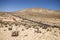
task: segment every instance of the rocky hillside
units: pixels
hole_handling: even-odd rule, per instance
[[[60,40],[60,17],[59,14],[60,16],[60,11],[55,11],[57,10],[53,11],[55,10],[50,10],[39,8],[29,8],[31,9],[20,10],[22,11],[10,12],[0,12],[0,40]]]
[[[26,18],[32,20],[38,21],[38,22],[42,21],[43,23],[47,23],[48,21],[49,24],[53,24],[51,23],[56,24],[58,24],[56,25],[60,24],[60,11],[55,10],[51,10],[39,8],[31,8],[29,9],[25,9],[20,11],[16,11],[15,14],[16,15]]]

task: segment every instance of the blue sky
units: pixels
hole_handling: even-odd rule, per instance
[[[0,11],[8,12],[15,11],[27,8],[45,8],[53,10],[60,10],[60,0],[0,0]]]

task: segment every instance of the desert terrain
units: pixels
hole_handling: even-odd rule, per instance
[[[60,40],[60,10],[51,10],[40,8],[27,8],[29,9],[25,9],[12,12],[0,12],[0,40]]]

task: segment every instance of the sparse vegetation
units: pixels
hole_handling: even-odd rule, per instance
[[[10,36],[15,37],[19,36],[19,32],[17,31],[12,32],[12,35]]]
[[[49,38],[53,38],[54,37],[55,38],[55,35],[58,38],[58,33],[60,35],[60,30],[59,29],[60,29],[60,26],[56,25],[55,24],[58,24],[60,22],[60,20],[58,16],[60,15],[60,14],[56,13],[55,12],[52,14],[52,12],[50,13],[46,11],[46,12],[44,11],[44,12],[33,12],[33,11],[29,11],[29,12],[26,11],[26,12],[23,12],[23,13],[22,12],[16,12],[17,13],[13,12],[13,13],[7,13],[7,14],[4,13],[4,14],[0,14],[0,28],[2,29],[0,31],[2,31],[3,30],[3,32],[0,33],[0,34],[2,33],[3,35],[2,37],[4,36],[5,33],[5,31],[6,33],[8,32],[8,33],[11,32],[11,37],[23,37],[23,38],[26,37],[26,38],[30,36],[31,37],[34,38],[34,36],[37,38],[37,40],[39,39],[37,37],[40,37],[40,38],[48,38],[49,39]],[[57,29],[58,31],[55,31]],[[21,35],[19,35],[21,33]],[[48,34],[46,35],[46,33]],[[56,33],[56,34],[53,33]],[[21,39],[24,40],[24,39]],[[55,29],[55,28],[57,28]],[[21,31],[19,32],[19,31]],[[59,32],[57,33],[57,32]],[[33,35],[31,36],[31,35]],[[52,35],[54,35],[52,36]],[[38,36],[36,37],[36,36]],[[24,14],[23,13],[24,13]],[[54,13],[55,13],[55,14]],[[52,23],[52,24],[51,24]],[[53,24],[54,24],[54,25]],[[6,29],[5,28],[6,28]],[[6,32],[7,31],[7,32]],[[3,32],[4,32],[4,33]],[[7,35],[7,34],[6,35]],[[8,36],[7,36],[8,37]],[[41,36],[41,37],[40,36]],[[49,36],[49,37],[48,37]],[[50,36],[51,36],[51,37]],[[60,36],[59,37],[60,37]],[[17,40],[18,40],[18,39]],[[32,39],[31,39],[32,40]],[[54,39],[53,40],[54,40]]]
[[[12,26],[11,28],[8,28],[8,30],[12,30]]]
[[[21,30],[24,31],[24,29]]]
[[[35,30],[36,33],[41,33],[41,31],[39,30]]]

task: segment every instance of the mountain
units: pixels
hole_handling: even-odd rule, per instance
[[[16,13],[14,14],[28,19],[33,20],[40,22],[41,21],[47,23],[47,22],[52,23],[56,24],[54,23],[60,24],[60,9],[59,11],[55,10],[51,10],[40,8],[29,8],[31,9],[26,9],[14,12]]]
[[[11,12],[0,12],[0,40],[60,40],[60,10],[50,10],[42,8],[28,8],[30,9],[17,10],[19,11]]]

